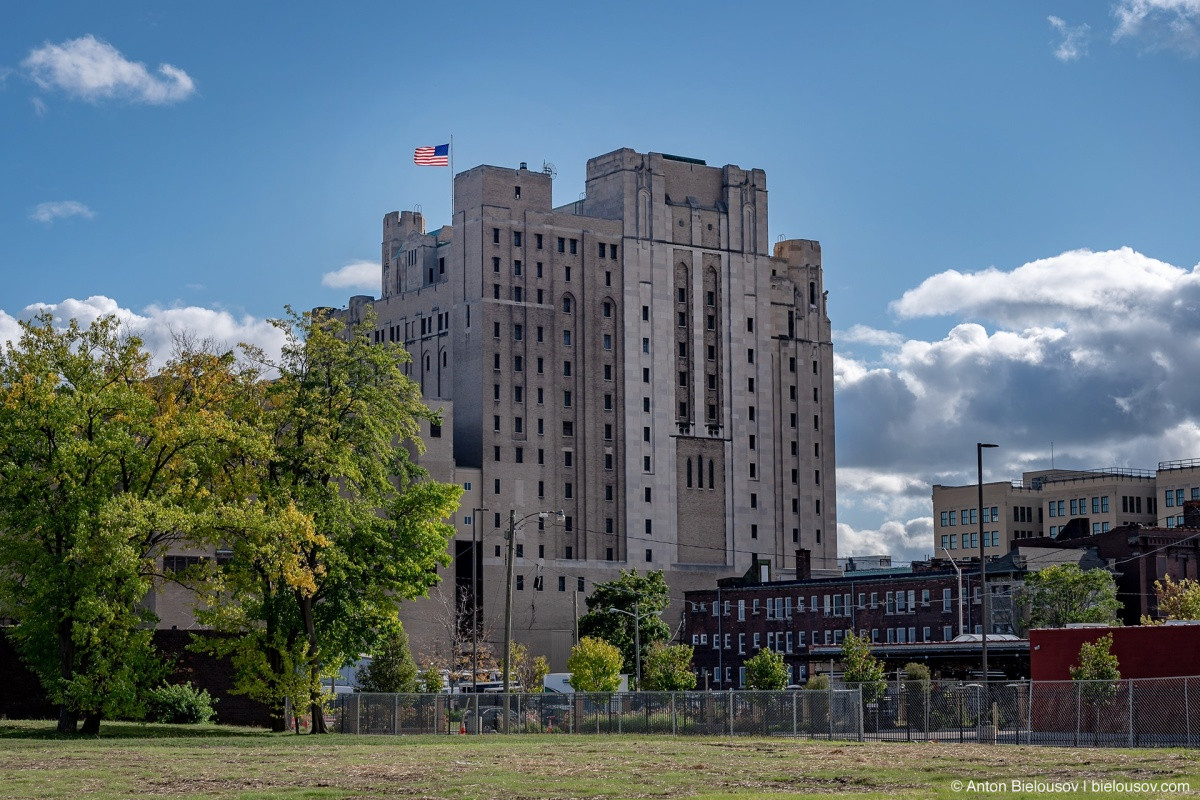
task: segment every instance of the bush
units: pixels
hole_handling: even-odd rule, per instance
[[[194,724],[211,722],[215,716],[214,706],[218,701],[210,696],[206,690],[198,690],[189,682],[182,684],[165,684],[151,691],[148,718],[157,722],[175,724]]]

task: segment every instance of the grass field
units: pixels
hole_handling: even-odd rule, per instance
[[[409,737],[276,735],[248,729],[104,723],[100,737],[59,737],[49,722],[0,722],[0,798],[239,798],[506,798],[824,798],[844,794],[858,798],[1083,797],[1180,797],[1200,794],[1200,752],[1177,750],[1110,750],[916,743],[834,743],[774,738],[684,738],[619,736]],[[1163,784],[1188,783],[1190,790]]]

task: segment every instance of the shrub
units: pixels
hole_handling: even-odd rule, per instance
[[[156,722],[175,724],[194,724],[211,722],[215,716],[214,706],[218,701],[210,696],[206,690],[198,690],[189,682],[182,684],[164,684],[151,691],[149,718]]]

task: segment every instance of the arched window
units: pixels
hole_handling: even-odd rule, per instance
[[[697,463],[697,488],[704,488],[703,458],[698,456]]]
[[[564,296],[562,303],[562,311],[565,313],[571,313],[573,305],[570,296]]]
[[[442,366],[445,367],[447,366],[447,352],[443,350],[442,357]]]
[[[430,365],[430,358],[429,354],[425,354],[425,369],[428,370],[431,368]]]
[[[692,488],[693,483],[692,461],[689,457],[686,461],[686,484],[687,488]]]
[[[708,463],[708,474],[709,488],[711,489],[715,488],[714,475],[714,465],[712,460],[710,459]]]

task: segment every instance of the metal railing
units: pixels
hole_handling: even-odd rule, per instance
[[[1200,677],[1082,682],[993,681],[989,682],[907,680],[902,678],[879,684],[836,684],[828,690],[648,692],[597,694],[509,694],[464,695],[342,693],[331,701],[329,729],[352,734],[621,734],[786,736],[837,740],[878,741],[928,740],[966,743],[1037,744],[1066,746],[1189,747],[1200,745]]]

